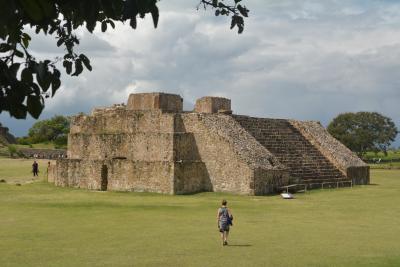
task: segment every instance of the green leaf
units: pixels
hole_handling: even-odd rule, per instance
[[[80,54],[79,57],[82,61],[86,68],[90,71],[92,71],[92,66],[90,65],[90,61],[84,54]]]
[[[38,1],[41,8],[45,15],[46,16],[52,18],[50,17],[55,17],[56,15],[55,11],[55,7],[53,5],[54,2],[53,1],[45,0],[36,0]]]
[[[116,13],[114,9],[114,5],[113,5],[112,1],[106,0],[102,0],[101,2],[103,6],[105,14],[108,17],[114,17]]]
[[[14,52],[17,57],[23,58],[24,56],[23,52],[22,52],[18,50],[16,48]]]
[[[27,102],[27,108],[29,113],[32,117],[36,119],[39,118],[40,115],[44,107],[44,102],[42,96],[38,95],[28,95]]]
[[[51,28],[50,28],[48,33],[51,35],[52,34],[57,30],[57,27],[55,26],[51,26]]]
[[[101,24],[101,31],[104,32],[107,30],[107,22],[106,21],[102,21]]]
[[[244,28],[242,25],[238,25],[238,29],[239,27],[238,32],[240,34],[243,32]]]
[[[30,68],[26,68],[22,71],[21,75],[21,79],[24,83],[29,84],[31,84],[33,82],[33,78],[31,69]]]
[[[58,69],[54,69],[53,74],[54,77],[56,78],[60,78],[61,74],[59,70]]]
[[[32,83],[31,86],[33,90],[33,91],[36,95],[40,95],[41,90],[40,89],[39,85],[35,83]]]
[[[59,47],[60,46],[64,43],[64,38],[60,38],[57,42],[57,46]]]
[[[50,78],[48,74],[46,74],[43,78],[38,76],[37,75],[37,80],[40,86],[45,93],[49,88],[52,80],[51,79],[51,75]]]
[[[29,42],[31,39],[31,38],[28,34],[24,33],[23,32],[21,38],[25,48],[28,48],[29,44]]]
[[[72,70],[72,62],[67,60],[64,60],[63,63],[63,65],[66,70],[67,74],[71,74]]]
[[[52,82],[52,97],[54,96],[56,92],[59,88],[61,84],[61,83],[60,79],[56,78],[54,78]]]
[[[42,89],[42,90],[46,92],[50,86],[52,79],[52,73],[49,73],[47,64],[49,63],[48,61],[44,61],[39,63],[36,68],[37,72],[37,76],[36,77],[38,82]]]
[[[3,53],[11,50],[12,48],[13,47],[6,43],[1,43],[0,46],[0,52]]]
[[[213,7],[218,7],[218,0],[213,0],[212,3]]]
[[[10,115],[18,119],[25,119],[27,114],[27,109],[25,105],[21,104],[13,104],[12,106],[11,104],[9,111]]]
[[[154,27],[157,28],[159,17],[159,12],[158,8],[155,3],[151,8],[151,12],[150,10],[152,16]]]
[[[236,19],[234,15],[231,20],[230,30],[231,28],[232,30],[235,26],[237,22],[236,23]]]
[[[41,62],[35,66],[36,72],[40,79],[44,79],[45,74],[47,71],[47,67],[45,63],[43,62]]]
[[[248,9],[247,11],[246,7],[243,7],[239,4],[237,7],[237,8],[241,14],[245,17],[248,17]]]
[[[43,19],[44,15],[41,8],[39,4],[36,0],[21,0],[19,1],[23,8],[23,10],[27,15],[29,17],[33,20],[35,21],[39,21]]]
[[[71,75],[73,76],[77,76],[82,73],[83,69],[82,62],[80,59],[77,59],[75,62],[75,72]]]
[[[136,17],[132,17],[134,18],[131,18],[130,22],[130,26],[134,29],[136,29],[137,25],[137,22]]]
[[[11,73],[13,76],[14,77],[16,77],[20,66],[20,63],[15,63],[11,65],[9,69]]]
[[[111,20],[107,20],[107,21],[111,26],[114,30],[115,26],[115,25],[113,21]]]

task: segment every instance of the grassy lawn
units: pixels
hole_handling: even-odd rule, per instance
[[[207,193],[185,196],[176,196],[142,193],[99,192],[57,187],[43,182],[30,183],[19,186],[8,184],[0,184],[0,266],[7,266],[372,266],[400,266],[400,215],[400,170],[372,170],[372,185],[334,190],[315,190],[305,194],[298,194],[294,200],[283,200],[278,196],[257,197]],[[215,219],[216,210],[222,198],[226,198],[235,216],[230,239],[230,247],[221,247]]]
[[[4,179],[9,183],[23,183],[30,182],[34,180],[44,180],[47,176],[46,169],[47,171],[47,162],[50,160],[41,159],[37,160],[39,167],[39,176],[34,178],[32,173],[32,169],[33,159],[18,159],[4,158],[0,158],[0,180]]]
[[[400,160],[400,150],[388,150],[386,155],[382,152],[375,153],[373,152],[367,152],[365,155],[365,159],[367,159],[369,160],[381,158],[383,160],[388,160],[386,161],[395,160]]]
[[[55,147],[54,143],[50,142],[45,142],[47,143],[42,143],[32,144],[31,146],[27,145],[23,145],[19,144],[16,145],[17,148],[27,148],[44,149],[55,149]]]
[[[370,168],[373,169],[400,169],[400,162],[392,162],[388,163],[384,163],[374,164],[369,164]]]
[[[364,157],[364,161],[365,160],[369,162],[369,166],[373,169],[400,169],[400,150],[389,150],[386,155],[382,152],[375,153],[373,152],[367,152]],[[381,162],[377,163],[373,163],[380,159],[381,159]]]

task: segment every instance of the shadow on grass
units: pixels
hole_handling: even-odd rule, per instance
[[[250,247],[253,245],[249,244],[230,244],[227,246],[232,247]]]

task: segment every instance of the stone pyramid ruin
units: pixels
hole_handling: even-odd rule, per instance
[[[178,95],[162,93],[130,94],[127,105],[117,105],[107,108],[95,108],[90,115],[78,115],[73,118],[68,141],[68,158],[58,159],[56,164],[49,169],[49,181],[54,181],[55,185],[101,190],[152,192],[171,194],[186,194],[207,191],[255,195],[262,195],[282,191],[282,189],[300,185],[309,188],[327,185],[341,186],[347,184],[369,184],[369,167],[352,152],[330,135],[319,122],[261,118],[232,114],[230,99],[216,97],[205,97],[198,99],[193,111],[183,111],[182,107],[183,99]]]

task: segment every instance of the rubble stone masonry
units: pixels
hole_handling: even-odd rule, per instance
[[[199,99],[193,112],[182,112],[182,98],[177,95],[159,93],[131,94],[127,105],[116,105],[112,107],[94,109],[91,115],[78,115],[72,120],[70,133],[68,139],[68,157],[57,160],[56,166],[50,170],[48,180],[59,186],[68,186],[98,190],[153,192],[172,194],[186,194],[205,191],[224,192],[253,195],[262,195],[277,192],[281,187],[294,182],[298,183],[310,179],[353,179],[354,183],[364,184],[369,183],[369,169],[365,164],[339,142],[328,134],[324,128],[315,122],[309,122],[256,118],[231,114],[230,100],[225,98],[207,97]]]

